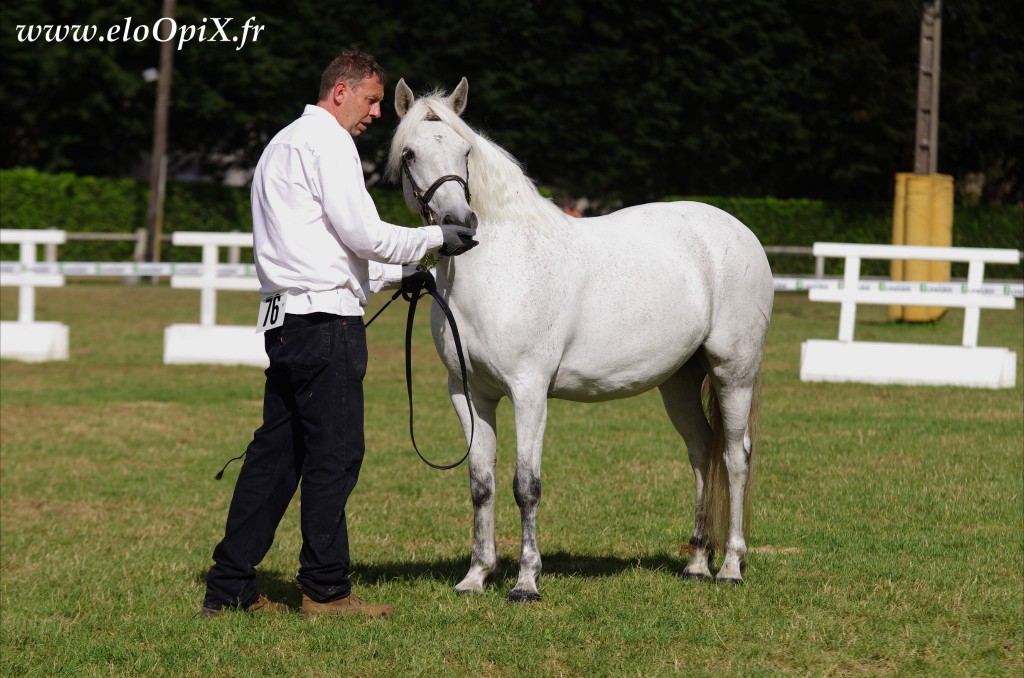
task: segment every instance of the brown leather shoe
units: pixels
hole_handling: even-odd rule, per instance
[[[304,594],[302,601],[302,615],[308,617],[324,615],[337,616],[362,615],[372,618],[385,618],[393,616],[395,611],[394,606],[369,604],[364,600],[351,593],[346,597],[338,600],[322,603],[314,601]]]
[[[259,613],[276,612],[286,612],[290,609],[285,604],[271,601],[261,594],[258,599],[251,605],[243,610],[245,612]],[[227,610],[236,608],[223,607],[219,608],[212,608],[204,605],[201,610],[201,615],[205,618],[210,618],[218,616],[222,614]]]

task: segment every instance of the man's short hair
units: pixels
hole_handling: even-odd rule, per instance
[[[319,92],[319,101],[324,101],[329,97],[336,83],[344,81],[353,87],[361,83],[366,79],[376,75],[383,86],[386,82],[386,77],[383,69],[371,55],[363,53],[357,50],[349,50],[336,57],[327,67],[322,74]]]

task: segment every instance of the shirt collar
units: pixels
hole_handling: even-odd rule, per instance
[[[314,105],[307,104],[304,109],[303,115],[322,116],[326,119],[330,120],[337,125],[337,121],[331,113],[319,106],[314,104]]]

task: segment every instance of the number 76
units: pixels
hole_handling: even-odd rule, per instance
[[[278,294],[263,300],[268,306],[261,326],[266,327],[268,324],[276,326],[280,310],[280,303],[281,295]]]

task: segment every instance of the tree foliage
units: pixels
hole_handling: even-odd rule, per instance
[[[380,0],[369,4],[220,0],[215,16],[232,18],[233,30],[251,15],[265,27],[258,41],[238,50],[233,43],[189,43],[175,54],[170,137],[172,158],[200,173],[218,173],[230,162],[251,165],[270,136],[314,100],[321,70],[334,55],[352,45],[373,53],[390,72],[384,118],[359,138],[364,159],[381,161],[396,120],[390,101],[393,82],[403,76],[416,92],[453,87],[463,75],[470,79],[469,122],[517,156],[536,180],[574,195],[632,203],[676,193],[881,200],[891,196],[894,173],[912,169],[921,6],[915,1],[750,0],[740,3],[691,0],[664,2],[453,0],[443,4]],[[150,146],[156,84],[143,82],[140,71],[157,65],[158,43],[27,43],[18,41],[16,25],[54,23],[111,25],[127,18],[151,25],[159,16],[159,2],[145,7],[123,0],[24,3],[3,9],[0,101],[5,128],[1,165],[117,176],[131,175]],[[1016,28],[1024,24],[1024,5],[980,0],[945,0],[939,170],[983,186],[985,201],[1014,202],[1024,198],[1022,56]],[[177,22],[198,24],[215,10],[180,2]]]

